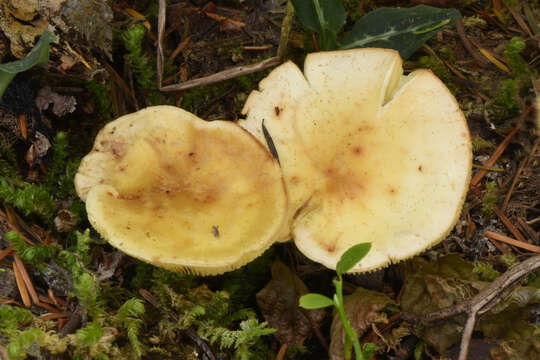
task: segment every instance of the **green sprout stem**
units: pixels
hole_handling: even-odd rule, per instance
[[[346,340],[352,341],[352,345],[355,351],[356,357],[357,360],[363,360],[365,359],[359,342],[357,333],[351,326],[346,315],[344,306],[342,286],[343,286],[343,282],[341,274],[338,274],[338,280],[333,281],[336,291],[334,295],[334,305],[337,310],[341,320],[344,328],[347,335]],[[345,353],[345,359],[350,359],[351,355],[347,350]],[[349,349],[349,346],[345,346],[345,349]]]

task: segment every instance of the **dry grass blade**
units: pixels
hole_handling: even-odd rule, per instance
[[[488,60],[498,68],[503,71],[509,74],[511,73],[510,69],[501,61],[496,58],[494,54],[490,51],[484,48],[474,41],[474,40],[470,39],[470,41],[473,45],[477,47],[481,54]]]

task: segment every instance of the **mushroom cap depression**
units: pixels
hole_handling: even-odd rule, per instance
[[[182,270],[202,274],[217,274],[240,267],[258,256],[276,240],[286,216],[287,197],[279,165],[267,150],[250,134],[234,123],[223,121],[207,122],[181,109],[170,106],[154,106],[122,117],[106,125],[97,136],[92,150],[82,161],[75,179],[76,192],[85,201],[89,219],[93,227],[114,246],[132,256],[153,264],[174,270]]]
[[[282,238],[291,233],[299,250],[313,260],[334,269],[342,253],[355,244],[372,242],[370,253],[350,272],[359,272],[376,269],[419,253],[443,239],[456,223],[468,188],[472,163],[471,141],[466,121],[454,97],[439,79],[428,70],[417,70],[404,77],[401,59],[396,51],[384,49],[358,49],[354,50],[308,54],[303,73],[290,61],[275,69],[259,84],[259,90],[251,93],[243,109],[247,117],[238,123],[264,143],[272,143],[281,165],[289,197],[288,221],[281,233]]]

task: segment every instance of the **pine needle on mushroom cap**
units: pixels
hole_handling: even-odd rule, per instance
[[[466,121],[455,99],[441,81],[429,70],[418,70],[404,77],[401,59],[396,51],[384,49],[357,49],[355,50],[315,53],[307,56],[303,73],[292,63],[287,63],[275,69],[249,97],[244,108],[247,118],[239,123],[263,142],[262,124],[272,139],[283,171],[290,200],[287,224],[281,234],[292,233],[297,246],[306,256],[334,269],[342,253],[354,244],[372,242],[371,252],[350,272],[358,272],[376,269],[417,254],[443,239],[457,221],[469,184],[472,161],[471,141]]]
[[[267,150],[247,132],[232,122],[218,121],[206,122],[187,112],[171,106],[155,106],[120,118],[106,125],[97,136],[92,150],[83,160],[75,179],[77,193],[85,201],[90,222],[97,231],[114,246],[130,255],[150,263],[167,268],[203,274],[216,274],[235,269],[257,257],[275,241],[285,217],[287,202],[284,185],[279,165]]]

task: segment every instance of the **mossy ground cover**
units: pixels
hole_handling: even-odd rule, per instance
[[[112,48],[110,56],[95,51],[83,36],[67,43],[53,44],[49,65],[17,75],[0,103],[0,286],[13,287],[0,296],[0,357],[48,359],[293,359],[328,358],[328,350],[343,342],[342,333],[332,325],[332,312],[310,315],[296,305],[306,289],[331,296],[334,273],[302,256],[292,243],[277,244],[258,259],[239,270],[221,276],[201,277],[171,272],[137,261],[113,249],[90,228],[83,204],[74,193],[73,178],[81,158],[89,151],[96,133],[107,122],[122,115],[155,104],[177,105],[208,120],[238,120],[244,101],[268,70],[213,84],[175,92],[158,92],[156,59],[157,7],[153,1],[113,1],[109,6],[115,18],[110,19]],[[539,245],[540,150],[532,105],[538,88],[539,51],[537,18],[540,12],[538,1],[466,1],[452,2],[432,0],[424,3],[456,6],[462,16],[460,27],[445,28],[405,61],[405,71],[425,66],[438,75],[453,92],[466,116],[473,137],[475,171],[487,170],[486,175],[470,188],[465,207],[454,231],[439,245],[412,260],[370,274],[344,277],[347,311],[363,315],[352,322],[362,341],[377,344],[377,358],[424,358],[456,355],[464,319],[456,318],[442,325],[421,328],[400,319],[401,311],[423,314],[464,300],[481,290],[513,265],[531,255],[529,251],[487,237],[486,230],[503,234],[532,245]],[[206,76],[233,66],[252,64],[273,56],[277,50],[285,8],[278,2],[239,1],[189,2],[168,1],[164,46],[165,59],[163,79],[166,85]],[[531,274],[508,298],[479,321],[470,350],[482,358],[534,359],[540,352],[538,305],[539,274]],[[300,65],[307,51],[317,49],[316,37],[295,19],[286,56]],[[76,110],[62,115],[35,106],[36,90],[48,85],[59,95],[76,98]],[[349,31],[356,20],[382,6],[410,6],[406,1],[353,1],[343,1],[347,15],[344,31]],[[2,62],[14,60],[6,27],[1,27],[0,44]],[[503,152],[494,164],[485,164],[511,133]],[[272,272],[274,262],[281,261],[288,271]],[[265,287],[266,301],[258,301],[256,295]],[[284,317],[275,316],[274,307],[280,309]],[[3,282],[4,276],[20,280]]]

